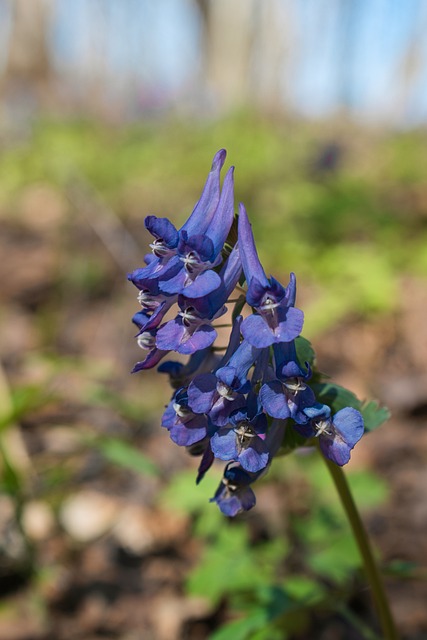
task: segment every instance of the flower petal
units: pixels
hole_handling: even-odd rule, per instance
[[[181,343],[177,349],[178,352],[184,354],[189,355],[199,350],[204,349],[209,346],[215,341],[217,334],[216,330],[210,325],[205,324],[198,327],[194,333],[186,340]]]
[[[213,159],[211,170],[209,174],[202,192],[201,196],[189,218],[181,229],[186,231],[190,235],[197,233],[204,233],[208,227],[211,220],[217,208],[220,196],[220,172],[225,161],[226,155],[225,149],[221,149],[216,154]]]
[[[280,419],[286,419],[290,417],[291,413],[288,404],[287,398],[284,393],[282,383],[277,380],[275,380],[265,384],[261,387],[259,396],[263,407],[268,414],[272,417]]]
[[[194,298],[199,298],[208,295],[220,287],[221,283],[221,279],[215,271],[211,270],[206,270],[198,275],[192,283],[182,288],[181,292],[185,297]]]
[[[275,342],[275,336],[267,324],[261,316],[257,314],[254,314],[244,319],[241,326],[241,331],[244,338],[253,346],[259,348],[269,347],[271,345]]]
[[[240,248],[242,264],[247,283],[250,284],[252,278],[256,278],[263,287],[268,287],[269,283],[262,266],[259,260],[251,227],[244,205],[240,202],[239,207],[238,232],[238,240]]]
[[[333,424],[336,430],[350,447],[353,448],[363,435],[364,431],[364,422],[361,413],[352,407],[346,407],[337,412],[333,417]]]
[[[217,393],[216,387],[217,381],[215,375],[209,373],[196,376],[190,384],[188,390],[188,403],[191,409],[196,413],[208,413],[212,406]]]
[[[259,438],[253,438],[254,443],[246,449],[241,452],[238,459],[244,470],[251,472],[257,472],[266,467],[269,460],[269,456],[265,449],[265,442]]]
[[[215,433],[211,439],[211,447],[215,457],[225,461],[232,460],[237,460],[238,455],[237,444],[237,440],[235,432],[232,428],[222,428],[216,433]]]

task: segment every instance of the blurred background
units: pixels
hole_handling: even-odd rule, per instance
[[[140,355],[130,319],[139,306],[125,274],[142,264],[148,241],[143,222],[147,214],[166,216],[180,227],[198,199],[214,153],[225,146],[229,164],[236,165],[236,200],[246,204],[266,271],[286,283],[290,271],[297,273],[299,304],[306,316],[304,334],[316,348],[319,368],[362,398],[376,398],[392,409],[392,421],[359,443],[347,472],[387,578],[387,588],[403,639],[426,639],[427,416],[427,3],[419,0],[0,0],[0,640],[197,640],[374,639],[365,624],[376,624],[357,553],[325,469],[310,455],[280,458],[257,489],[258,507],[230,523],[209,503],[222,472],[215,466],[198,488],[193,483],[198,462],[171,442],[158,421],[170,393],[166,379],[154,372],[129,375]]]

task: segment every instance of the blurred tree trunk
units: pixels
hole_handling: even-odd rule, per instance
[[[203,23],[203,45],[204,79],[215,105],[223,111],[245,105],[254,105],[272,111],[282,108],[283,83],[282,79],[285,51],[289,30],[287,26],[289,13],[286,9],[288,4],[283,5],[283,0],[232,0],[232,7],[229,0],[196,0]]]
[[[205,81],[215,106],[222,110],[233,108],[246,104],[250,100],[251,72],[250,63],[254,29],[254,10],[257,0],[232,0],[232,9],[230,5],[230,0],[197,0],[204,26],[203,44],[204,50],[203,54],[205,71]]]
[[[252,61],[252,76],[251,80],[252,88],[252,99],[255,104],[271,113],[283,111],[285,94],[284,83],[285,66],[287,49],[291,42],[291,8],[288,3],[281,0],[264,0],[257,4],[255,20],[257,25],[254,37],[254,41]]]
[[[23,96],[35,101],[39,106],[46,106],[50,101],[53,91],[53,72],[48,45],[48,32],[53,4],[52,0],[13,0],[10,39],[6,65],[1,84],[2,93],[7,97],[11,97],[13,101],[16,96]]]

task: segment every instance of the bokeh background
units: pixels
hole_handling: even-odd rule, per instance
[[[291,269],[298,275],[299,305],[306,313],[305,334],[317,350],[319,368],[362,398],[376,398],[391,408],[392,420],[359,443],[347,472],[387,578],[387,588],[403,639],[427,638],[426,528],[427,392],[427,4],[419,0],[21,0],[0,0],[0,596],[0,640],[200,640],[210,637],[243,640],[374,638],[365,625],[376,625],[358,556],[325,470],[310,454],[279,459],[258,489],[256,509],[230,523],[209,502],[222,473],[219,466],[197,488],[193,482],[198,461],[173,445],[158,421],[170,393],[165,377],[153,372],[129,375],[140,356],[130,319],[139,306],[125,274],[142,264],[148,240],[143,223],[145,214],[167,216],[180,227],[197,201],[215,151],[225,146],[229,164],[236,165],[236,198],[246,204],[266,270],[285,282]]]

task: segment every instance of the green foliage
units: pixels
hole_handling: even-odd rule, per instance
[[[190,576],[187,584],[190,593],[202,595],[216,603],[225,595],[250,593],[256,588],[270,584],[274,578],[277,559],[283,559],[286,551],[284,543],[281,539],[267,543],[250,547],[247,528],[240,524],[227,526],[224,521],[222,526],[217,535],[206,548],[199,564]]]
[[[311,336],[330,327],[348,314],[367,316],[388,311],[394,306],[402,272],[427,276],[424,234],[420,223],[423,213],[411,190],[420,184],[419,168],[425,160],[424,135],[404,134],[380,141],[364,140],[370,154],[355,154],[331,176],[314,176],[310,169],[312,159],[323,144],[323,134],[304,127],[290,127],[287,122],[267,121],[253,114],[241,112],[227,119],[198,125],[181,122],[142,123],[115,130],[84,121],[65,122],[42,120],[34,124],[32,136],[18,146],[9,148],[0,159],[0,207],[11,211],[20,210],[14,205],[22,190],[35,183],[49,184],[65,191],[76,176],[90,184],[121,217],[128,219],[134,210],[142,217],[140,202],[144,200],[144,210],[166,214],[179,224],[193,207],[200,180],[200,166],[207,167],[214,152],[222,145],[228,149],[230,160],[239,167],[238,199],[247,203],[267,273],[274,270],[280,278],[292,270],[316,293],[312,306],[306,307],[306,333]],[[74,277],[83,276],[78,269]]]
[[[10,405],[10,409],[6,411],[2,410],[0,416],[0,432],[4,429],[22,419],[27,415],[46,404],[53,399],[53,394],[40,385],[24,385],[14,388],[11,392],[7,405]]]
[[[295,345],[298,359],[301,365],[303,365],[307,362],[312,366],[314,366],[316,356],[313,348],[311,344],[307,339],[302,336],[298,336],[295,341]]]
[[[91,442],[92,446],[109,461],[117,465],[131,470],[140,473],[151,476],[159,476],[159,469],[146,455],[136,449],[134,445],[125,442],[121,439],[117,438],[98,438]]]
[[[206,542],[200,558],[187,580],[187,591],[193,595],[202,595],[217,605],[225,596],[237,618],[225,624],[211,636],[211,640],[269,640],[273,638],[285,638],[302,631],[309,622],[311,614],[319,608],[323,611],[335,611],[337,604],[346,601],[339,594],[350,589],[361,567],[361,560],[340,502],[330,479],[327,468],[320,456],[313,454],[302,458],[288,457],[282,464],[283,469],[279,480],[285,492],[288,483],[306,484],[305,513],[291,517],[289,539],[282,531],[277,537],[264,542],[252,543],[246,520],[228,521],[206,500],[206,494],[213,495],[220,478],[219,474],[207,475],[200,487],[194,484],[194,472],[180,472],[163,494],[163,504],[170,508],[191,513],[194,519],[196,532]],[[353,495],[362,509],[373,509],[387,498],[387,486],[374,473],[363,470],[356,470],[347,474]],[[299,561],[295,561],[292,539],[297,540]],[[325,581],[335,587],[326,589]],[[359,623],[355,618],[352,623],[356,628]]]
[[[365,431],[367,432],[372,431],[380,426],[384,423],[390,418],[391,414],[388,408],[380,406],[376,401],[370,401],[362,404],[360,410],[362,414],[364,419]]]
[[[369,432],[379,427],[390,418],[390,411],[385,407],[380,406],[376,401],[370,401],[362,402],[349,390],[336,384],[327,382],[328,383],[315,383],[311,385],[319,401],[330,406],[334,413],[348,406],[352,407],[360,411],[364,417],[365,432]]]

